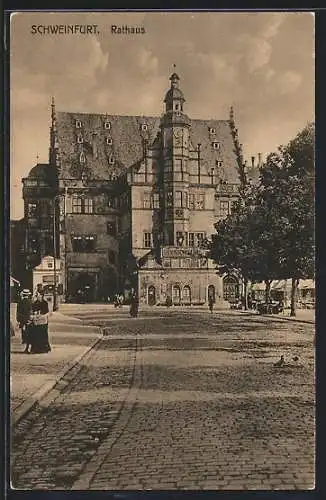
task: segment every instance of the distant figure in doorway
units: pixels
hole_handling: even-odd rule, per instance
[[[138,316],[139,300],[136,294],[134,292],[130,300],[130,316],[132,317],[136,317]]]
[[[30,327],[30,332],[29,339],[31,346],[30,353],[47,353],[51,351],[48,334],[48,315],[49,311],[48,302],[44,299],[44,295],[37,293],[35,296],[34,302],[32,304],[32,323]]]
[[[23,352],[28,352],[29,344],[29,331],[30,327],[29,325],[31,317],[32,311],[32,295],[29,289],[25,289],[21,292],[19,301],[17,305],[17,310],[16,317],[18,325],[21,330],[21,334],[22,344],[26,344],[25,351]]]
[[[213,313],[214,301],[213,297],[211,295],[208,299],[208,304],[210,313]]]

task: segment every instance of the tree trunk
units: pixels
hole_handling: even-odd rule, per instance
[[[244,286],[244,309],[247,310],[248,310],[248,280],[246,279],[243,280]]]
[[[291,305],[290,316],[294,317],[295,315],[296,317],[296,308],[297,292],[299,281],[300,280],[296,278],[292,278],[291,289]]]
[[[271,282],[273,280],[267,280],[263,281],[265,282],[265,287],[266,285],[265,292],[265,302],[268,303],[269,303],[270,298],[270,294]]]

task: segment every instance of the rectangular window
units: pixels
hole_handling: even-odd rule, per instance
[[[190,193],[189,196],[189,208],[190,210],[194,210],[195,208],[195,195],[192,193]]]
[[[172,191],[168,191],[170,192],[167,192],[166,197],[166,206],[168,207],[172,207],[173,205],[173,195]]]
[[[189,233],[188,236],[188,242],[190,247],[196,246],[195,245],[195,234],[193,233]]]
[[[151,194],[149,193],[144,193],[143,196],[143,208],[147,209],[151,208]]]
[[[90,214],[93,213],[93,199],[89,198],[86,198],[82,201],[84,201],[84,213]]]
[[[78,197],[73,197],[72,200],[72,212],[75,213],[82,213],[82,199]]]
[[[152,244],[152,234],[149,232],[145,232],[144,235],[144,247],[147,248],[151,248]]]
[[[113,221],[108,221],[107,224],[107,234],[114,237],[116,236],[116,223]]]
[[[198,233],[197,234],[197,242],[198,246],[201,246],[203,242],[205,237],[205,233],[201,232],[200,232]]]
[[[179,231],[177,231],[176,234],[176,242],[177,246],[183,246],[184,244],[184,233]]]
[[[160,208],[160,194],[158,193],[154,193],[153,196],[153,208],[156,209]]]
[[[37,215],[37,203],[28,203],[28,217],[36,217]]]
[[[85,198],[74,196],[73,195],[72,202],[72,212],[75,213],[82,213],[89,214],[93,213],[93,199],[89,198]]]
[[[205,194],[203,193],[198,193],[196,197],[196,208],[197,210],[201,210],[205,208]]]
[[[182,170],[182,160],[180,159],[175,159],[174,162],[174,168],[175,172],[181,172]]]
[[[175,194],[175,207],[178,208],[182,208],[182,192],[180,191],[176,191]]]
[[[95,247],[96,237],[92,235],[88,235],[86,236],[72,236],[72,244],[73,250],[74,252],[83,253],[91,253],[95,251]]]
[[[227,201],[220,201],[220,215],[224,217],[228,215],[229,213],[229,202]]]

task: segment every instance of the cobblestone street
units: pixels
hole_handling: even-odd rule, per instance
[[[80,307],[77,317],[85,323],[105,327],[103,339],[83,358],[78,369],[70,371],[59,383],[56,397],[46,406],[38,405],[12,429],[12,487],[20,489],[86,489],[109,490],[166,489],[175,490],[310,489],[314,487],[314,325],[310,324],[231,312],[184,311],[155,309],[143,312],[137,319],[128,318],[127,310],[109,312],[100,309],[96,312]],[[274,366],[282,354],[285,360],[284,366]]]

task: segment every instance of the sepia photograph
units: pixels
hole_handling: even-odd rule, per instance
[[[158,11],[97,11],[25,12],[10,13],[10,163],[10,341],[10,485],[13,490],[190,491],[310,490],[315,488],[315,56],[314,12]]]

